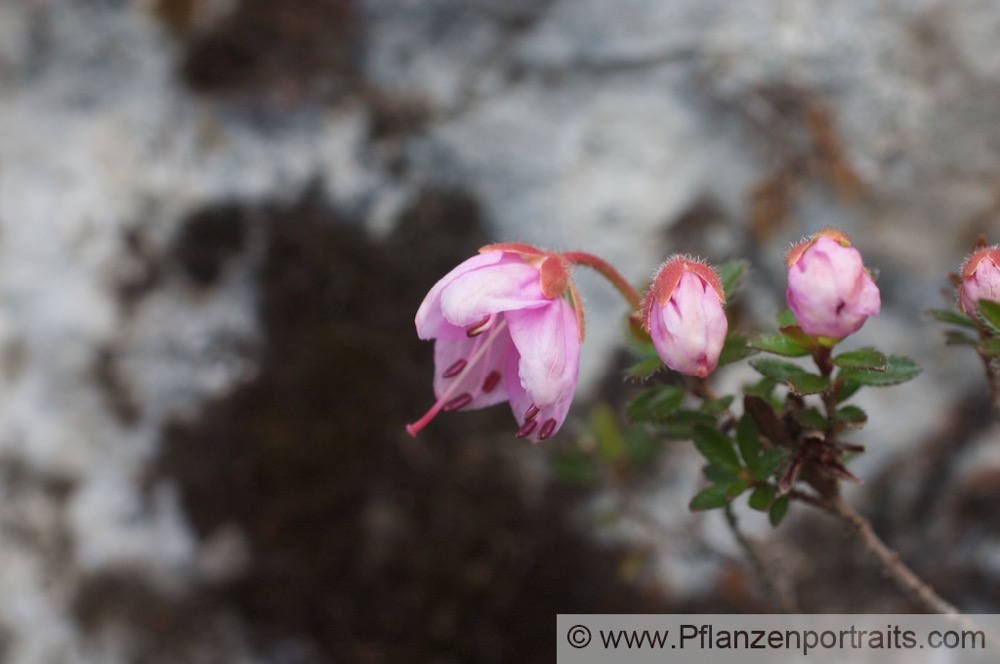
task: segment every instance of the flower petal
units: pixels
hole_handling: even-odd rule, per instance
[[[509,331],[505,329],[494,335],[485,334],[470,338],[464,335],[457,339],[437,339],[434,348],[435,361],[434,384],[435,397],[440,398],[448,391],[451,395],[470,394],[473,400],[464,409],[484,408],[507,400],[507,391],[503,375],[507,355],[516,355]],[[488,348],[483,349],[483,344],[489,344]],[[482,354],[476,354],[482,349]]]
[[[455,326],[463,327],[472,325],[489,315],[503,312],[544,306],[553,301],[542,295],[539,269],[525,262],[516,255],[506,254],[503,259],[495,264],[464,273],[441,290],[440,302],[441,312],[445,320]]]
[[[728,323],[718,295],[699,277],[692,273],[685,273],[680,279],[669,301],[662,307],[656,304],[651,307],[649,320],[650,334],[659,355],[670,368],[682,374],[705,377],[716,368],[728,328]]]
[[[443,277],[434,285],[425,297],[417,311],[415,321],[418,337],[422,339],[429,339],[441,337],[452,337],[456,338],[464,335],[464,330],[448,323],[443,316],[441,309],[441,295],[444,290],[457,279],[468,273],[497,263],[503,259],[504,254],[500,252],[487,252],[472,257],[462,262]]]
[[[578,380],[580,349],[579,331],[575,314],[570,305],[561,298],[547,301],[547,305],[539,308],[511,311],[505,314],[510,330],[511,337],[520,357],[518,368],[520,383],[533,403],[541,408],[572,397]]]
[[[566,418],[573,400],[572,393],[552,404],[542,407],[536,404],[522,385],[518,373],[520,359],[516,352],[507,356],[505,362],[506,368],[504,373],[507,391],[513,415],[519,427],[518,436],[536,443],[548,439],[560,429]]]

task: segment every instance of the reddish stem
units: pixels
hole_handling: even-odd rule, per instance
[[[617,270],[604,260],[585,252],[566,252],[561,255],[572,264],[586,266],[594,269],[611,282],[634,309],[639,309],[641,305],[641,298],[637,291],[633,288]]]

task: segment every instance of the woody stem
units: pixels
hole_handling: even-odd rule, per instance
[[[597,271],[609,281],[622,295],[633,309],[639,309],[641,305],[641,299],[638,293],[617,270],[604,260],[585,252],[566,252],[561,255],[571,264],[587,266]]]
[[[829,497],[821,497],[794,490],[790,494],[792,498],[808,503],[838,518],[851,528],[863,544],[866,550],[878,560],[884,573],[901,589],[920,603],[929,612],[948,615],[959,615],[960,611],[953,605],[942,598],[925,582],[916,575],[900,558],[875,532],[870,522],[848,505],[839,494]]]

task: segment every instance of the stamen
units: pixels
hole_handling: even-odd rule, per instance
[[[516,434],[516,437],[521,439],[525,438],[531,434],[537,426],[537,421],[531,420],[522,425]]]
[[[466,331],[468,337],[474,337],[483,333],[489,326],[493,317],[492,315],[488,315],[469,326]]]
[[[447,402],[442,408],[445,412],[455,411],[462,408],[473,401],[473,396],[468,393],[464,393]]]
[[[532,404],[526,411],[524,416],[525,422],[529,422],[534,420],[537,416],[539,414],[540,410],[536,405]]]
[[[459,359],[450,366],[442,375],[443,378],[451,378],[457,376],[468,364],[467,360],[463,359]]]
[[[458,380],[452,381],[427,412],[415,422],[406,425],[407,432],[414,437],[433,420],[441,410],[453,410],[464,406],[471,402],[471,395],[465,394],[452,398],[453,394],[462,386],[463,381],[460,376]],[[467,365],[460,370],[459,376],[475,367],[484,357],[492,345],[506,328],[506,321],[502,319],[491,331],[488,337],[480,343],[476,344],[476,350],[468,360]],[[465,397],[469,397],[469,401],[455,405],[454,404]]]
[[[494,370],[489,373],[483,382],[482,389],[484,393],[491,393],[497,386],[501,379],[501,375],[499,371]]]
[[[543,441],[551,437],[555,430],[557,423],[555,419],[549,419],[544,422],[538,436],[539,440]]]

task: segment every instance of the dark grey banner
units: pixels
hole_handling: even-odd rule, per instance
[[[557,664],[662,664],[666,663],[745,664],[799,663],[876,664],[995,664],[1000,662],[1000,615],[945,616],[904,614],[812,615],[804,614],[682,615],[562,614],[557,617]]]

